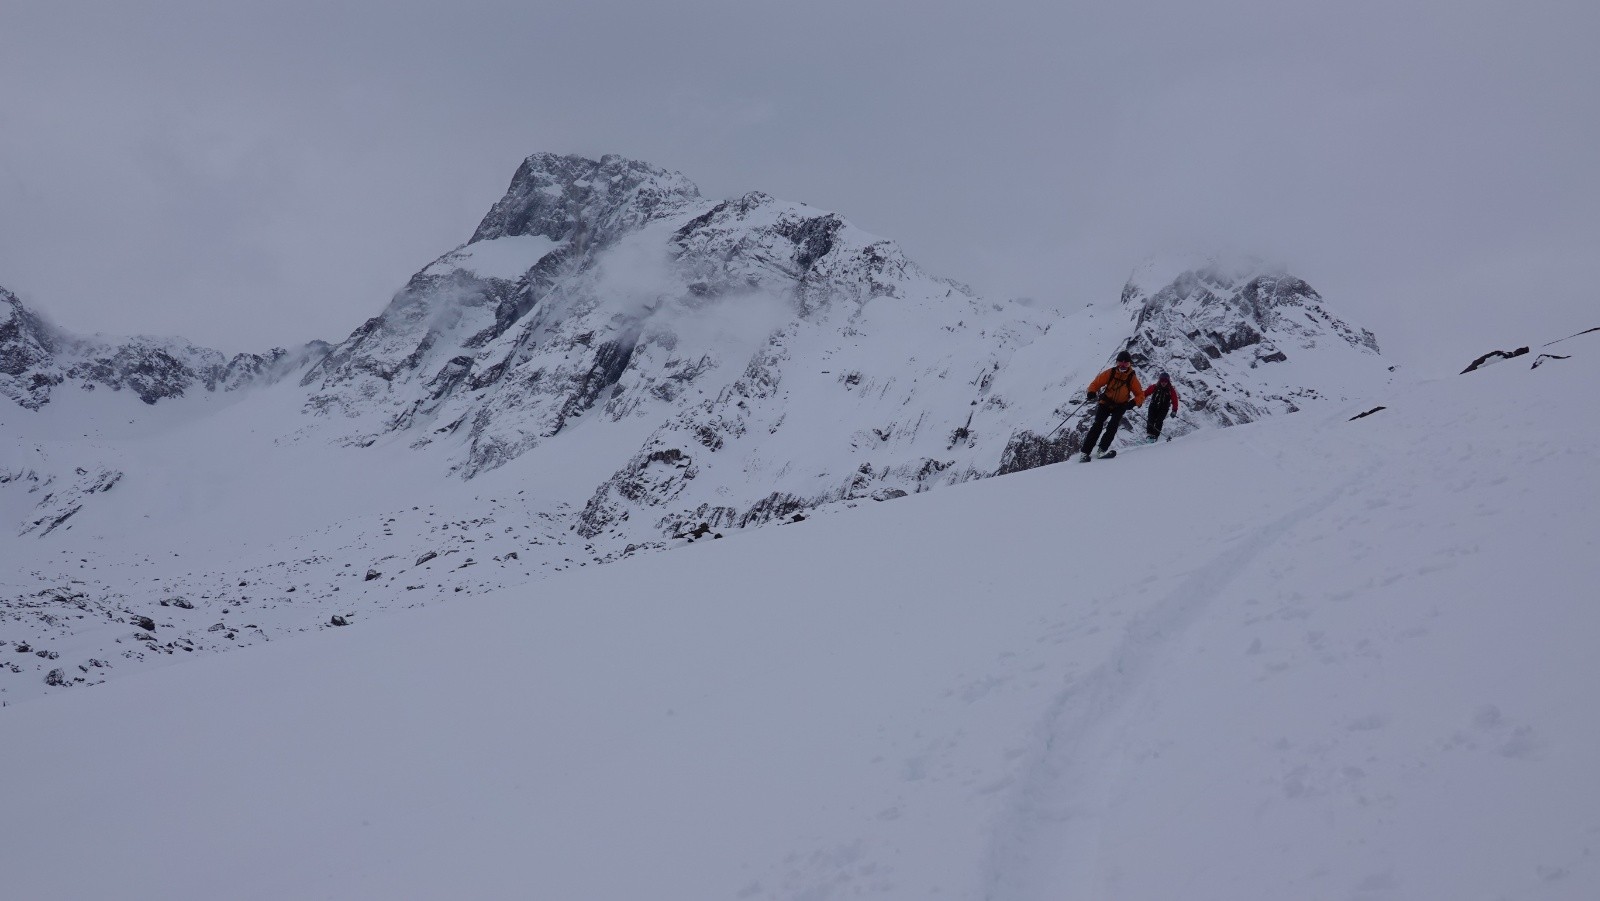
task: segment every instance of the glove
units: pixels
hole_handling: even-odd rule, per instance
[[[1093,401],[1097,397],[1097,393],[1090,389],[1087,393],[1086,401]]]

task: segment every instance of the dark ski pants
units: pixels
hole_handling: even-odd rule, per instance
[[[1082,453],[1089,453],[1099,438],[1099,449],[1103,452],[1109,448],[1116,435],[1125,412],[1130,405],[1102,402],[1097,405],[1093,423],[1083,442]]]
[[[1164,421],[1170,410],[1170,405],[1151,402],[1147,414],[1146,427],[1147,435],[1151,440],[1159,439],[1164,425]]]

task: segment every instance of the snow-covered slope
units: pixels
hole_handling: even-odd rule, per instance
[[[1113,463],[1054,466],[847,511],[549,578],[453,604],[220,656],[0,709],[7,765],[0,769],[0,865],[8,895],[27,898],[396,898],[924,899],[1593,898],[1600,894],[1599,718],[1587,694],[1600,673],[1593,651],[1600,419],[1574,410],[1569,386],[1600,380],[1600,345],[1576,338],[1536,370],[1516,360],[1398,392],[1130,450]]]

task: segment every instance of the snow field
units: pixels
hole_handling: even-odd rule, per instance
[[[1084,467],[1068,464],[954,487],[543,580],[438,607],[215,656],[0,710],[6,753],[0,788],[13,814],[0,829],[0,865],[9,891],[26,898],[998,898],[1595,898],[1600,889],[1592,848],[1600,841],[1600,723],[1585,695],[1596,677],[1596,417],[1574,415],[1570,386],[1600,377],[1592,351],[1533,371],[1514,363],[1419,386],[1395,397],[1189,436]],[[1378,402],[1390,409],[1347,422]]]

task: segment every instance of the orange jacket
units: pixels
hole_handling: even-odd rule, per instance
[[[1104,388],[1103,401],[1121,404],[1131,400],[1134,406],[1143,405],[1145,393],[1136,375],[1130,365],[1125,377],[1114,367],[1099,374],[1091,383],[1088,389],[1089,393],[1099,392]]]

